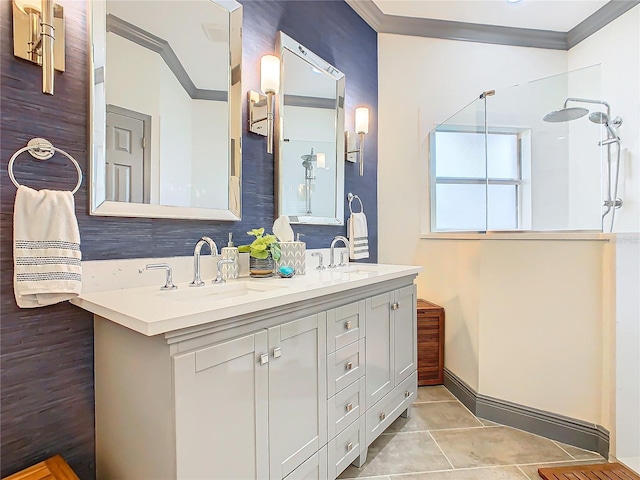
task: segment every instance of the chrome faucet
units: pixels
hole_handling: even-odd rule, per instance
[[[219,254],[217,246],[215,242],[210,238],[206,236],[201,237],[195,245],[194,252],[194,277],[193,281],[188,285],[192,287],[203,286],[204,284],[201,278],[200,269],[200,253],[203,245],[207,244],[209,247],[211,252],[211,256],[218,256]]]
[[[330,262],[328,266],[328,268],[335,268],[338,266],[334,264],[335,250],[335,246],[338,242],[342,241],[347,249],[349,249],[349,243],[348,239],[343,236],[336,236],[332,241],[330,245]],[[344,266],[343,262],[342,264],[341,262],[340,266]]]

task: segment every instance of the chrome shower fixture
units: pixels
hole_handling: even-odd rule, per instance
[[[589,113],[588,109],[581,107],[566,107],[559,110],[550,112],[542,118],[546,122],[556,123],[569,121],[577,119],[582,117]]]
[[[594,112],[589,115],[590,121],[596,124],[604,125],[609,135],[607,139],[599,142],[599,146],[608,145],[612,143],[620,142],[620,139],[616,132],[612,127],[619,128],[622,124],[622,120],[619,116],[612,120],[610,120],[608,115],[603,112]]]
[[[568,102],[586,103],[603,105],[606,109],[606,113],[601,111],[597,111],[590,114],[588,118],[592,122],[604,126],[607,133],[607,138],[598,142],[599,147],[607,146],[607,194],[603,204],[606,209],[602,215],[602,229],[604,232],[604,219],[611,212],[610,232],[612,232],[615,219],[615,211],[622,206],[622,200],[617,197],[620,167],[621,141],[615,129],[622,125],[622,119],[618,116],[611,121],[610,106],[606,101],[570,97],[566,99],[562,109],[555,111],[549,113],[543,117],[543,121],[552,123],[572,121],[582,117],[588,114],[589,110],[583,107],[567,107]],[[611,149],[612,144],[617,144],[617,152],[615,164],[615,175],[612,171],[612,165],[613,161]]]

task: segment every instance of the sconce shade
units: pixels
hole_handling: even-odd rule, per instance
[[[369,109],[366,107],[358,107],[355,111],[355,129],[356,133],[361,134],[367,134],[369,130]]]
[[[316,160],[317,168],[325,168],[326,164],[326,154],[321,152],[316,154]]]
[[[261,58],[261,89],[263,93],[278,93],[280,84],[280,62],[279,58],[273,55],[266,55]]]

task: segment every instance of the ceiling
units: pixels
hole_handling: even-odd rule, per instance
[[[505,0],[372,0],[384,14],[405,17],[422,18],[480,24],[566,32],[575,27],[605,5],[609,0],[523,0],[517,3],[509,3]]]
[[[345,0],[376,32],[495,44],[549,49],[568,50],[624,13],[640,4],[640,0],[522,0],[517,3],[509,3],[505,0]]]

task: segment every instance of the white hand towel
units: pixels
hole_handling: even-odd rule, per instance
[[[352,259],[363,259],[369,257],[367,220],[364,212],[359,212],[357,213],[352,213],[348,221],[350,257]]]
[[[68,191],[34,190],[21,185],[17,190],[14,208],[14,289],[17,305],[22,308],[30,308],[44,306],[68,300],[81,293],[81,258],[79,230],[76,217],[73,194]]]

